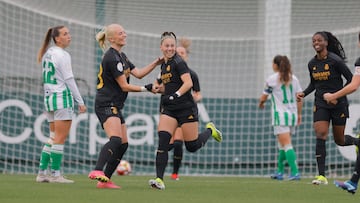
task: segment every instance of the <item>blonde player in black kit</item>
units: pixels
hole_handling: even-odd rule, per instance
[[[332,130],[335,143],[340,146],[359,145],[359,139],[353,137],[349,135],[344,135],[346,121],[349,115],[348,108],[348,102],[346,96],[328,102],[323,99],[323,94],[329,92],[335,92],[343,88],[343,82],[342,75],[346,80],[346,84],[350,83],[352,78],[352,74],[348,67],[345,64],[344,59],[346,59],[345,53],[340,42],[337,39],[332,33],[324,31],[322,32],[317,32],[313,35],[312,40],[313,47],[317,54],[308,62],[308,68],[310,75],[310,83],[308,86],[302,93],[298,94],[298,100],[306,96],[315,90],[315,97],[313,119],[314,124],[313,125],[316,136],[316,159],[319,173],[311,183],[316,185],[323,184],[329,184],[325,174],[326,146],[326,141],[328,136],[330,124],[330,119],[332,122]]]
[[[161,106],[158,130],[159,141],[156,156],[156,178],[149,180],[149,185],[153,188],[164,190],[165,186],[163,178],[168,159],[169,142],[177,127],[180,126],[182,130],[186,149],[190,152],[195,152],[203,146],[211,135],[216,141],[221,142],[222,140],[222,133],[216,129],[215,125],[211,122],[206,125],[206,130],[198,135],[198,109],[191,93],[191,89],[193,85],[187,64],[176,52],[176,35],[172,32],[164,32],[161,36],[160,48],[164,57],[164,61],[161,65],[161,79],[164,86],[164,92],[162,92],[161,101],[162,106]]]
[[[98,75],[97,92],[95,100],[95,112],[109,140],[101,149],[95,169],[89,173],[88,178],[98,180],[97,188],[111,188],[115,189],[120,187],[112,182],[110,179],[127,149],[128,145],[127,131],[124,118],[121,112],[128,94],[128,92],[138,92],[151,91],[155,93],[151,83],[145,86],[138,86],[129,84],[130,75],[140,78],[144,77],[153,70],[156,66],[162,64],[163,58],[158,58],[144,68],[140,69],[134,66],[124,53],[120,50],[126,45],[126,33],[123,27],[118,24],[112,24],[107,26],[95,36],[100,46],[105,51],[99,70]],[[106,42],[110,43],[110,48],[107,50]]]

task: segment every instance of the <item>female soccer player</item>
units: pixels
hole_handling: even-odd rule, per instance
[[[179,176],[178,173],[180,168],[183,155],[183,134],[181,128],[178,127],[175,132],[170,142],[171,148],[173,148],[174,152],[173,153],[173,171],[171,177],[174,180],[179,180]],[[188,61],[188,57],[189,49],[191,43],[190,39],[184,38],[180,38],[178,44],[176,48],[176,53],[186,62]],[[196,73],[196,72],[189,68],[190,74],[193,84],[192,90],[192,94],[193,98],[196,103],[200,101],[202,97],[200,90],[200,86],[198,77]]]
[[[168,152],[170,139],[178,126],[180,126],[183,133],[186,149],[190,152],[195,152],[203,146],[211,135],[216,141],[221,142],[222,140],[222,135],[220,131],[216,129],[214,124],[210,122],[206,126],[206,130],[200,134],[198,134],[198,110],[191,94],[191,89],[193,85],[187,64],[185,62],[176,52],[176,35],[172,32],[164,32],[161,36],[160,48],[164,57],[164,61],[161,65],[161,79],[164,86],[164,91],[161,97],[161,105],[158,129],[159,142],[156,157],[156,178],[149,180],[149,185],[154,188],[162,190],[165,189],[165,185],[163,181],[163,177],[168,160]]]
[[[42,64],[43,71],[44,97],[45,111],[50,127],[50,139],[44,146],[41,155],[39,171],[35,181],[40,182],[71,183],[75,181],[67,179],[61,175],[60,170],[64,149],[64,144],[69,133],[72,121],[74,99],[79,105],[79,112],[82,113],[86,111],[86,107],[75,82],[71,64],[71,58],[68,52],[63,50],[70,45],[71,40],[71,36],[67,27],[63,26],[56,26],[48,30],[42,45],[38,53],[38,62]],[[47,176],[46,172],[51,158],[51,176]],[[56,45],[48,48],[51,38]]]
[[[277,137],[279,150],[278,153],[278,169],[276,173],[270,177],[273,179],[283,180],[284,170],[284,161],[287,161],[291,170],[288,180],[300,180],[300,176],[296,159],[296,154],[291,141],[291,134],[295,134],[295,127],[301,123],[302,100],[296,100],[296,93],[302,92],[302,90],[299,81],[296,76],[292,74],[291,65],[287,56],[276,55],[273,60],[273,69],[275,73],[269,76],[266,80],[266,85],[264,91],[259,100],[259,108],[263,109],[269,95],[271,95],[272,111],[272,124],[274,127],[274,133]]]
[[[336,92],[332,93],[325,93],[323,97],[328,102],[330,102],[338,99],[354,92],[359,88],[360,84],[360,57],[356,60],[355,65],[355,69],[353,77],[351,81],[348,85],[344,87],[340,90]],[[354,171],[350,180],[344,182],[340,181],[336,181],[334,182],[336,186],[341,188],[353,194],[356,192],[360,176],[360,158],[358,154],[357,153],[357,157]],[[358,40],[358,45],[360,48],[360,33],[359,31]]]
[[[359,139],[346,135],[344,136],[346,121],[349,115],[348,108],[348,102],[345,96],[338,99],[328,102],[323,99],[323,94],[327,92],[335,92],[343,88],[343,81],[342,76],[344,76],[347,84],[351,82],[352,74],[348,67],[345,65],[344,60],[346,56],[341,44],[338,40],[332,33],[323,31],[324,32],[317,32],[313,35],[312,40],[313,47],[317,54],[309,61],[308,66],[310,77],[310,83],[303,93],[298,94],[298,98],[305,97],[315,90],[315,97],[313,119],[314,124],[313,125],[316,136],[316,159],[319,173],[311,183],[318,185],[321,184],[329,184],[325,175],[326,143],[331,119],[333,128],[332,130],[335,143],[340,146],[357,145],[359,144]]]
[[[164,59],[158,58],[142,69],[135,67],[122,50],[126,43],[127,34],[122,26],[118,24],[112,24],[107,26],[96,35],[96,39],[105,53],[100,66],[98,75],[97,92],[95,100],[95,112],[109,140],[101,149],[95,169],[89,173],[88,178],[98,180],[97,188],[121,188],[110,180],[112,175],[116,169],[128,147],[128,143],[127,130],[124,117],[121,112],[128,94],[128,92],[135,92],[154,91],[151,84],[144,86],[138,86],[129,84],[130,78],[130,74],[140,79],[150,73],[156,66],[161,64]],[[110,43],[110,47],[108,50],[106,42]]]

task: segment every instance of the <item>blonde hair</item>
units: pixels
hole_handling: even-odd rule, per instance
[[[106,41],[106,27],[103,28],[103,29],[96,34],[95,38],[98,43],[100,48],[103,50],[104,53],[105,51],[106,50],[108,45],[107,46],[105,39]]]
[[[180,38],[178,41],[178,46],[184,47],[187,53],[189,54],[190,52],[191,40],[187,38]]]
[[[122,25],[116,24],[111,24],[107,26],[106,26],[100,31],[96,34],[95,38],[99,45],[99,46],[103,51],[104,52],[108,49],[110,45],[109,44],[107,41],[109,38],[110,37],[112,37],[114,33],[114,28]]]

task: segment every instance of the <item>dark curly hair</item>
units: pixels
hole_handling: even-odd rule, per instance
[[[317,35],[318,34],[324,37],[324,38],[328,43],[327,50],[334,53],[340,57],[341,57],[345,62],[347,57],[346,56],[345,51],[342,45],[339,40],[338,40],[336,36],[334,36],[331,32],[325,31],[321,31],[317,32],[313,35]]]

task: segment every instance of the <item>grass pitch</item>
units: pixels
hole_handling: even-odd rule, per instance
[[[148,180],[153,177],[147,176],[113,176],[113,181],[117,184],[122,186],[122,189],[96,189],[96,181],[88,179],[86,175],[69,175],[68,178],[75,180],[75,184],[35,183],[35,175],[16,175],[0,174],[0,203],[7,203],[94,203],[98,202],[105,203],[115,203],[119,202],[130,203],[217,203],[297,203],[323,203],[342,202],[347,203],[360,201],[360,194],[353,195],[335,187],[332,183],[333,180],[329,180],[329,185],[322,185],[318,186],[312,185],[310,179],[303,179],[300,181],[278,181],[267,178],[222,177],[205,177],[181,176],[180,181],[174,181],[167,177],[165,179],[166,189],[162,191],[153,189],[148,186]]]

